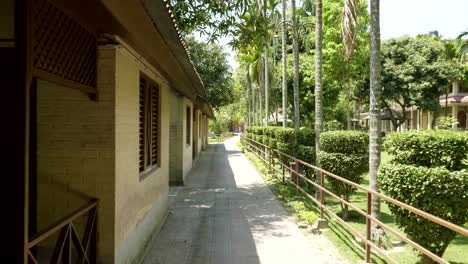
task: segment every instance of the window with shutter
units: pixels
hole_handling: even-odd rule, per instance
[[[148,79],[144,77],[140,77],[139,102],[139,168],[140,176],[145,176],[155,168],[159,167],[160,159],[160,97],[159,86]]]
[[[187,106],[186,111],[186,143],[189,147],[191,143],[191,110],[190,106]]]
[[[198,129],[199,127],[198,131],[199,130],[198,134],[198,138],[201,138],[202,130],[202,118],[201,114],[199,114],[198,119]]]

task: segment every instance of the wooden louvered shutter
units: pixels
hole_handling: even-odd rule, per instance
[[[191,115],[191,111],[190,106],[187,106],[186,111],[186,144],[189,145],[190,145],[191,133],[191,120],[192,116]]]
[[[160,112],[159,103],[159,87],[156,85],[151,85],[151,165],[155,165],[159,164],[159,116]]]
[[[203,115],[199,114],[198,119],[198,129],[199,127],[198,131],[199,130],[198,134],[198,138],[201,138],[202,130],[202,116]]]
[[[152,169],[159,165],[160,145],[160,95],[158,86],[144,78],[140,78],[139,101],[139,172],[144,175]]]
[[[145,108],[146,104],[146,83],[145,79],[141,78],[140,80],[139,95],[139,171],[142,172],[144,171],[146,166],[145,159],[145,154],[146,136],[145,138],[146,130],[146,112]]]

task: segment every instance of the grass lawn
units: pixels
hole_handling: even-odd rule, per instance
[[[219,143],[224,141],[229,138],[233,136],[233,134],[231,133],[223,133],[225,134],[221,134],[218,138],[217,136],[212,137],[208,137],[208,142],[211,143]]]
[[[340,253],[352,263],[357,263],[364,259],[365,253],[363,249],[357,244],[353,234],[352,234],[335,221],[329,219],[329,229],[325,230],[324,234],[338,249]],[[314,211],[318,216],[318,211],[313,202],[301,195],[297,195],[294,187],[291,184],[284,188],[279,187],[281,184],[279,180],[275,180],[267,177],[267,182],[273,190],[280,200],[290,205],[292,201],[303,201],[306,205],[305,211]],[[451,263],[463,263],[468,264],[468,237],[463,237],[459,234],[447,249],[443,258],[447,260]],[[389,250],[389,254],[400,263],[419,263],[419,258],[417,252],[413,250],[410,246],[402,244],[393,235],[389,234],[394,248]],[[355,229],[364,234],[366,229],[365,218],[350,208],[348,223]],[[381,208],[382,220],[384,223],[404,234],[396,225],[386,203],[382,202]],[[357,191],[351,198],[351,202],[359,208],[365,211],[367,206],[366,199],[366,193],[362,191]],[[336,214],[341,211],[341,206],[331,197],[327,197],[326,202]],[[252,153],[246,153],[251,158],[262,173],[266,174],[266,167]],[[385,259],[375,254],[372,254],[373,263],[388,263]],[[388,163],[392,158],[386,153],[382,153],[382,163]],[[292,211],[298,219],[303,208]],[[366,175],[362,186],[368,186],[368,175]]]
[[[364,251],[356,248],[353,235],[337,224],[333,223],[329,226],[331,231],[324,234],[339,248],[341,253],[354,263],[364,258]],[[451,263],[464,263],[468,264],[468,237],[464,237],[460,235],[453,240],[451,244],[447,249],[443,258],[447,260]],[[405,245],[401,245],[396,237],[387,232],[395,246],[394,248],[389,251],[391,256],[400,263],[418,263],[419,259],[417,252],[413,250],[411,246]],[[365,218],[350,208],[349,218],[348,223],[354,228],[364,234],[366,229]],[[386,202],[382,202],[381,207],[381,211],[382,221],[390,227],[400,231],[403,235],[405,233],[397,227]],[[353,204],[365,211],[367,206],[366,193],[362,191],[358,191],[352,196],[351,201]],[[339,203],[335,202],[331,197],[327,197],[326,201],[334,208],[334,212],[338,213],[341,209]],[[391,156],[385,152],[382,153],[381,162],[384,164],[390,162]],[[373,254],[373,263],[387,263],[385,260]],[[366,175],[364,181],[361,185],[368,187],[369,185],[368,175]]]

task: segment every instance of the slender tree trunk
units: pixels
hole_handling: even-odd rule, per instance
[[[370,55],[370,107],[369,111],[370,115],[369,121],[370,125],[369,136],[370,143],[369,148],[369,171],[370,189],[379,193],[378,170],[380,164],[381,152],[381,141],[380,136],[381,132],[380,111],[381,83],[381,73],[380,50],[380,33],[379,10],[380,0],[371,0],[371,32]],[[373,195],[371,205],[371,215],[380,220],[380,201],[379,197]]]
[[[319,153],[320,149],[320,134],[323,129],[323,105],[322,98],[323,100],[322,87],[322,43],[323,33],[322,26],[323,28],[322,13],[322,0],[315,0],[316,22],[315,47],[316,48],[315,67],[315,122],[314,126],[315,130],[315,139],[316,153]],[[318,174],[316,178],[316,182],[319,186],[321,183],[321,178]],[[321,166],[320,165],[317,158],[316,160],[317,166]],[[316,194],[317,198],[319,193],[317,190]]]
[[[253,115],[253,123],[255,127],[257,124],[258,119],[257,118],[257,112],[258,114],[257,108],[256,91],[255,84],[252,89],[252,99]]]
[[[247,101],[246,99],[247,105],[248,114],[247,121],[247,126],[251,126],[252,124],[251,113],[252,115],[251,108],[251,98],[252,88],[251,82],[250,73],[249,67],[247,67],[247,76],[246,80],[247,84]]]
[[[265,118],[266,122],[265,126],[268,126],[269,118],[269,67],[268,62],[269,64],[268,55],[268,48],[269,47],[265,46],[264,56],[266,57],[264,59],[265,63],[264,70],[264,74],[265,84],[264,82],[265,88]]]
[[[263,126],[263,103],[262,88],[261,90],[262,86],[263,85],[259,85],[259,99],[259,118],[260,126]],[[263,84],[263,80],[261,80],[261,84]],[[263,70],[262,68],[261,70]]]
[[[286,62],[287,64],[286,55],[287,34],[286,15],[286,11],[287,7],[286,0],[282,0],[282,55],[282,101],[283,123],[283,128],[287,127],[288,114],[287,113],[287,83],[286,66],[287,68]]]
[[[293,76],[294,92],[294,127],[296,131],[296,135],[300,127],[299,104],[299,43],[298,28],[296,14],[296,0],[292,0],[292,7],[291,5],[292,13],[292,19],[293,43],[294,65],[293,73],[294,77]],[[295,137],[295,145],[297,145],[297,137]]]

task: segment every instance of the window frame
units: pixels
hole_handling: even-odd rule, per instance
[[[192,112],[191,107],[192,106],[188,105],[186,107],[186,143],[186,147],[190,147],[192,142],[191,128],[192,124]]]
[[[139,121],[142,117],[141,90],[141,84],[144,80],[144,85],[143,110],[144,108],[143,117],[144,122],[143,125],[143,137],[141,133],[142,125],[140,120],[138,125],[139,133],[138,139],[139,139],[138,149],[139,153],[138,168],[140,181],[144,179],[161,167],[161,86],[156,82],[144,74],[140,72],[140,83],[138,100],[139,98]],[[141,156],[142,146],[143,148],[143,170],[141,170]],[[154,108],[154,92],[157,92],[156,103],[156,108]],[[156,157],[156,162],[153,162],[153,153]],[[156,151],[154,152],[153,146],[156,146]],[[156,115],[156,119],[154,119],[154,115]],[[153,124],[155,120],[157,124]],[[142,137],[143,139],[143,143],[141,143]],[[154,136],[155,132],[157,136]]]

